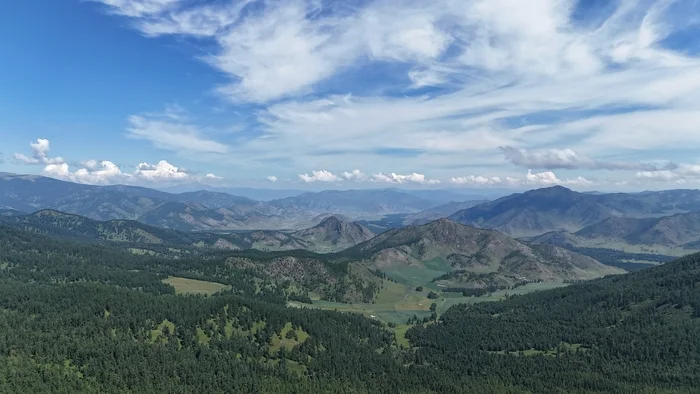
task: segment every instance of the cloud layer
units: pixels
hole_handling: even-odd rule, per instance
[[[220,83],[211,88],[236,111],[248,111],[254,121],[247,126],[246,137],[233,143],[208,137],[205,124],[140,114],[129,117],[128,135],[172,151],[225,156],[217,160],[231,166],[260,168],[260,179],[270,172],[308,182],[365,181],[426,184],[439,178],[457,184],[508,185],[519,176],[512,165],[531,170],[531,184],[585,184],[587,179],[601,179],[594,172],[605,171],[603,184],[693,178],[686,171],[698,161],[693,149],[700,146],[700,57],[697,50],[699,2],[692,0],[619,0],[602,7],[590,2],[570,0],[447,0],[425,1],[383,0],[355,3],[316,0],[211,2],[166,0],[99,0],[107,11],[127,19],[130,25],[149,38],[175,37],[206,49],[195,56],[220,75]],[[369,175],[338,171],[343,166],[363,166]],[[421,173],[412,174],[416,167],[431,175],[419,182]],[[549,176],[552,170],[566,171],[562,179]],[[474,178],[460,174],[467,167],[474,169]],[[305,173],[308,168],[333,168]]]

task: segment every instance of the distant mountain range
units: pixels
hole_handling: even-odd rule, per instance
[[[247,249],[257,249],[271,251],[303,249],[323,253],[336,252],[372,238],[374,234],[365,227],[344,217],[332,215],[324,217],[317,226],[293,232],[266,230],[227,233],[205,232],[184,232],[152,226],[131,220],[98,221],[81,216],[52,210],[42,210],[28,215],[0,215],[0,222],[34,233],[86,240],[149,245],[162,245],[182,247],[201,247],[232,250]]]
[[[3,172],[0,176],[0,208],[7,212],[17,211],[28,213],[44,209],[51,209],[83,216],[96,220],[135,220],[155,226],[185,231],[265,229],[302,229],[318,224],[321,220],[314,220],[321,214],[339,214],[354,218],[379,218],[386,214],[403,213],[415,213],[439,204],[433,201],[390,189],[369,190],[326,191],[315,193],[303,193],[297,196],[264,202],[220,192],[199,191],[174,194],[147,188],[121,185],[113,186],[97,186],[77,184],[40,176],[8,174]]]
[[[560,186],[556,186],[512,195],[457,212],[449,218],[458,222],[496,230],[515,237],[531,237],[554,231],[576,232],[586,227],[610,218],[652,218],[690,212],[700,211],[700,190],[676,190],[627,194],[623,193],[607,194],[589,194],[579,193]]]
[[[446,218],[462,210],[466,209],[488,202],[488,200],[481,199],[483,200],[457,201],[453,201],[431,208],[412,214],[408,214],[404,216],[403,221],[406,225],[419,225],[428,223],[441,218]]]

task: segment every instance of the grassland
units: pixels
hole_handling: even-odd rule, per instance
[[[430,307],[432,303],[437,303],[437,313],[442,313],[454,305],[462,303],[468,304],[501,300],[505,298],[506,294],[513,295],[565,286],[563,283],[532,283],[509,290],[500,290],[481,297],[465,297],[459,293],[440,293],[439,299],[431,299],[427,297],[431,289],[424,287],[423,291],[417,292],[414,287],[386,281],[385,287],[379,293],[374,303],[362,303],[348,304],[318,300],[314,300],[312,305],[295,302],[291,302],[287,305],[294,307],[308,307],[345,312],[361,313],[367,317],[394,324],[403,325],[407,320],[415,315],[420,319],[431,315]]]
[[[177,277],[170,277],[162,281],[174,287],[177,294],[195,294],[210,295],[220,291],[230,289],[230,286],[219,283],[185,278]]]

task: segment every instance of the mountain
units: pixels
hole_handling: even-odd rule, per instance
[[[700,213],[686,213],[666,217],[645,219],[623,218],[610,218],[576,232],[577,237],[588,239],[608,238],[621,239],[630,244],[659,245],[670,247],[683,247],[700,241]]]
[[[174,194],[142,187],[121,185],[107,186],[97,186],[72,183],[45,177],[2,173],[0,177],[0,209],[12,209],[26,213],[47,209],[76,214],[100,221],[118,219],[137,220],[151,225],[185,231],[281,229],[301,229],[318,224],[321,219],[315,220],[318,215],[338,214],[353,217],[380,217],[388,213],[402,212],[416,212],[437,205],[433,202],[393,190],[362,190],[311,192],[296,196],[265,202],[214,191],[196,191]]]
[[[77,214],[99,220],[122,219],[135,219],[164,201],[156,199],[95,186],[85,185],[62,181],[46,177],[27,175],[21,175],[2,173],[0,177],[0,208],[9,208],[28,213],[43,209],[53,209]]]
[[[605,194],[591,194],[579,193],[560,186],[555,186],[511,195],[494,201],[460,211],[449,217],[461,223],[497,230],[515,237],[532,237],[552,231],[562,231],[575,232],[608,218],[651,218],[687,212],[700,211],[700,190],[681,190],[627,194],[623,193]]]
[[[489,200],[481,200],[461,201],[463,202],[452,201],[417,213],[404,215],[404,223],[408,225],[412,224],[417,225],[425,224],[438,219],[448,217],[461,210],[467,209],[487,202]]]
[[[595,260],[553,245],[527,245],[496,231],[473,228],[443,218],[425,225],[391,230],[342,253],[363,258],[370,266],[383,272],[390,277],[408,284],[418,284],[436,282],[443,287],[487,287],[506,288],[525,282],[535,282],[539,281],[558,282],[570,280],[590,279],[611,274],[618,274],[625,271],[603,265]]]
[[[532,242],[554,244],[567,247],[623,247],[627,245],[641,245],[657,247],[697,250],[700,246],[700,213],[686,213],[657,218],[609,218],[584,228],[574,233],[561,232],[557,233],[547,233],[540,236],[531,238]]]
[[[697,286],[700,281],[700,253],[643,271],[596,280],[549,291],[542,291],[515,297],[499,302],[455,306],[442,315],[439,322],[428,326],[416,325],[406,333],[417,359],[436,370],[472,377],[487,376],[489,380],[506,381],[518,388],[511,390],[495,390],[491,392],[568,393],[673,393],[694,392],[700,383],[700,340],[700,293]],[[470,355],[465,355],[465,349],[470,349]]]
[[[410,189],[388,188],[387,190],[408,194],[412,196],[431,201],[437,204],[445,204],[456,201],[477,200],[490,200],[484,193],[480,193],[480,191],[474,191],[439,189],[430,190],[420,189]]]
[[[341,250],[358,244],[374,237],[374,233],[364,226],[359,223],[350,221],[346,218],[339,216],[333,215],[324,219],[316,226],[306,229],[297,231],[291,234],[295,238],[304,240],[315,246],[316,250],[325,246],[330,250]]]
[[[621,216],[621,213],[598,202],[598,196],[584,194],[575,192],[560,186],[534,190],[520,194],[516,194],[460,211],[449,217],[460,223],[473,225],[484,228],[494,229],[510,235],[518,237],[536,235],[551,231],[560,230],[574,231],[612,216]]]
[[[242,234],[188,233],[155,227],[132,220],[122,220],[98,221],[81,216],[47,209],[26,215],[16,215],[9,217],[0,217],[0,221],[7,225],[38,234],[71,238],[82,240],[105,241],[117,243],[136,243],[146,245],[165,245],[181,247],[207,247],[219,249],[247,249],[252,248],[255,241],[251,235]]]
[[[389,214],[418,212],[438,205],[431,201],[393,190],[349,190],[343,191],[329,190],[316,193],[307,193],[294,197],[270,201],[270,205],[282,209],[303,210],[318,213],[331,213],[345,215],[355,219],[364,218],[376,218]]]
[[[186,232],[158,227],[131,220],[98,221],[77,215],[51,210],[43,210],[30,214],[0,215],[0,222],[38,234],[75,238],[83,240],[104,241],[119,243],[137,243],[147,245],[165,245],[175,247],[190,247],[234,250],[255,249],[271,251],[312,250],[321,253],[336,252],[371,238],[373,234],[360,224],[350,221],[346,218],[333,216],[325,217],[320,225],[292,233],[272,230],[244,231],[227,233],[221,232]]]

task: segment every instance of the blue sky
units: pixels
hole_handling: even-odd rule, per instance
[[[83,183],[159,186],[188,183],[218,186],[260,186],[280,188],[449,187],[529,188],[559,184],[582,190],[631,190],[699,187],[700,171],[700,0],[597,0],[449,0],[429,1],[390,0],[360,1],[286,0],[282,1],[126,0],[52,1],[27,0],[0,4],[0,131],[1,171],[41,174]]]

